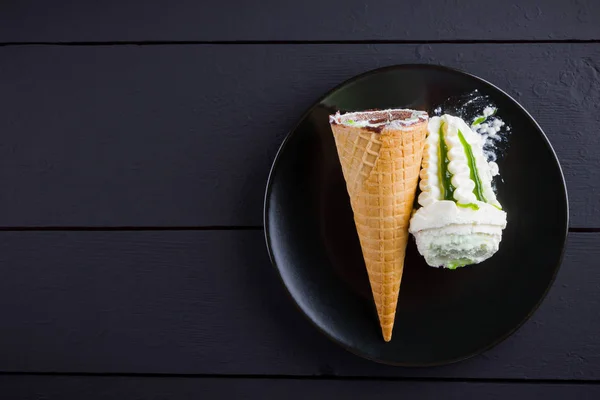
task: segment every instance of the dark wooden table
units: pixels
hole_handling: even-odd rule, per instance
[[[416,2],[350,0],[281,2],[203,1],[9,1],[0,2],[0,396],[4,399],[264,399],[400,398],[413,399],[600,398],[600,125],[600,1],[443,1]],[[297,312],[268,261],[262,232],[262,200],[268,171],[280,142],[305,109],[331,87],[357,74],[380,66],[414,62],[448,65],[472,72],[500,86],[524,105],[546,131],[562,163],[569,190],[571,217],[568,247],[558,278],[541,308],[516,334],[491,351],[464,362],[444,367],[414,369],[386,367],[352,356],[321,335]]]

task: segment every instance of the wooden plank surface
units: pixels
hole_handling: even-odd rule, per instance
[[[542,125],[559,155],[568,183],[572,227],[600,228],[600,198],[597,185],[600,180],[600,137],[589,128],[600,125],[600,46],[592,44],[439,44],[435,45],[219,45],[131,46],[11,46],[0,48],[0,222],[0,226],[158,226],[261,225],[264,188],[269,168],[280,143],[307,107],[335,85],[361,72],[387,65],[416,62],[442,64],[470,71],[496,84],[518,99]]]
[[[563,383],[544,383],[540,384],[520,383],[441,382],[382,381],[372,380],[350,381],[343,380],[241,379],[195,378],[100,377],[25,376],[0,376],[0,384],[3,394],[10,395],[10,400],[26,400],[81,399],[92,400],[123,399],[167,399],[171,400],[222,399],[248,400],[253,399],[299,399],[329,400],[335,398],[364,399],[374,400],[405,397],[423,400],[439,400],[442,393],[445,400],[461,400],[467,398],[481,400],[502,400],[506,399],[523,400],[542,399],[546,400],[565,399],[591,400],[600,397],[600,385],[587,385]]]
[[[0,42],[159,41],[316,40],[515,40],[600,39],[600,27],[596,22],[600,12],[600,5],[594,1],[566,0],[542,2],[532,0],[507,2],[467,0],[440,0],[424,2],[413,2],[348,0],[342,3],[311,0],[301,2],[285,3],[271,0],[258,3],[241,2],[232,0],[208,3],[189,0],[167,1],[162,0],[121,2],[110,0],[100,3],[88,0],[79,2],[30,0],[3,2],[0,8]]]
[[[551,291],[539,310],[516,334],[492,350],[465,362],[443,367],[414,369],[389,367],[364,360],[345,351],[321,335],[296,309],[268,260],[261,231],[227,231],[54,232],[0,232],[0,313],[3,317],[0,346],[0,371],[98,373],[244,374],[261,375],[404,377],[513,379],[562,379],[595,380],[600,378],[599,298],[600,274],[597,261],[600,257],[600,233],[575,233],[570,236],[563,266]]]

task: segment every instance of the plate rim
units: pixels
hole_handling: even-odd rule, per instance
[[[456,68],[437,64],[417,63],[402,63],[371,69],[351,77],[334,86],[309,106],[288,132],[280,145],[270,168],[266,185],[263,204],[263,232],[270,261],[287,293],[295,306],[306,319],[321,333],[330,340],[356,356],[381,364],[399,367],[431,367],[448,365],[464,361],[486,352],[502,343],[522,327],[537,311],[546,298],[555,281],[563,262],[569,231],[569,219],[570,215],[567,186],[562,168],[558,157],[545,132],[529,112],[516,100],[502,89],[488,81],[473,74]],[[268,212],[270,208],[271,196],[274,176],[282,154],[300,125],[313,110],[321,104],[323,100],[345,86],[370,76],[393,70],[406,70],[408,69],[428,69],[466,76],[475,80],[496,90],[505,96],[517,106],[537,129],[552,155],[560,176],[562,184],[562,195],[565,206],[565,213],[564,217],[565,229],[563,235],[561,251],[549,283],[537,302],[523,319],[511,329],[489,344],[463,356],[431,363],[403,363],[380,359],[368,356],[356,348],[350,347],[328,333],[316,322],[312,319],[295,298],[285,282],[280,268],[275,259],[269,226],[269,217]]]

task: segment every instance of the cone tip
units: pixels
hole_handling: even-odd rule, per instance
[[[392,333],[392,329],[384,329],[386,330],[382,330],[382,332],[383,338],[385,342],[389,342],[391,341]]]

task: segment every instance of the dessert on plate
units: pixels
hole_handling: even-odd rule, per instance
[[[389,109],[384,110],[356,112],[331,115],[329,119],[352,208],[356,227],[384,340],[391,339],[404,264],[405,252],[409,236],[408,230],[415,197],[427,131],[427,112],[407,109]]]
[[[409,230],[415,237],[418,250],[430,266],[452,269],[482,262],[498,251],[502,235],[502,230],[506,227],[507,217],[496,197],[492,185],[493,176],[498,174],[498,166],[493,162],[487,162],[483,150],[483,138],[472,130],[461,118],[445,114],[440,117],[434,117],[429,120],[427,137],[422,162],[419,187],[421,191],[418,197],[419,207],[411,218]]]
[[[461,118],[446,114],[429,118],[426,112],[406,109],[373,110],[331,115],[329,119],[352,208],[356,227],[384,340],[391,340],[409,233],[414,235],[419,252],[430,266],[452,269],[482,262],[497,252],[507,220],[507,215],[498,200],[492,186],[493,177],[499,173],[496,163],[487,161],[483,149],[484,137],[473,131]],[[420,191],[417,200],[417,210],[413,209],[418,184]],[[475,122],[475,128],[488,116],[489,112]],[[500,125],[496,123],[490,135],[497,133]]]

